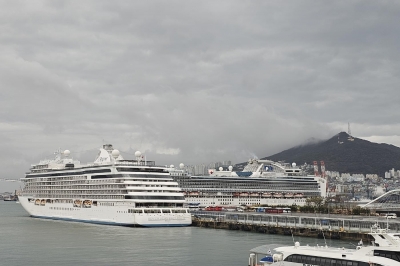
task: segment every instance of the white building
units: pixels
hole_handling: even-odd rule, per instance
[[[378,175],[376,174],[366,174],[366,179],[372,180],[373,181],[377,181],[378,179]]]

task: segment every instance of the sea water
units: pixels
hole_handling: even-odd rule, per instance
[[[0,265],[21,265],[28,266],[55,265],[59,266],[80,265],[114,265],[119,266],[130,265],[141,266],[156,265],[179,266],[210,266],[214,265],[223,266],[244,266],[248,265],[249,250],[260,245],[271,244],[293,245],[293,240],[291,236],[264,234],[259,233],[194,227],[172,228],[139,228],[101,225],[31,218],[19,203],[0,201]],[[318,245],[324,245],[324,239],[294,237],[294,240],[303,244]],[[327,245],[338,246],[349,246],[348,242],[337,240],[327,240]]]

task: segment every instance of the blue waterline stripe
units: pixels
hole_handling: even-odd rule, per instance
[[[54,217],[42,216],[31,215],[31,217],[36,218],[46,219],[55,220],[70,221],[75,222],[79,222],[95,224],[110,225],[118,226],[139,227],[179,227],[190,226],[190,224],[132,224],[120,223],[103,221],[99,221],[85,220],[69,218]]]

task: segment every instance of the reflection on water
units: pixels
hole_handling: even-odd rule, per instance
[[[262,245],[275,243],[285,245],[294,244],[291,236],[272,235],[249,232],[209,229],[192,227],[178,228],[136,228],[113,226],[46,220],[30,218],[21,205],[14,202],[0,202],[0,257],[1,265],[56,265],[60,266],[79,265],[131,265],[139,266],[143,265],[200,266],[219,265],[217,266],[247,265],[249,252],[251,248]],[[295,241],[299,241],[303,244],[320,245],[325,244],[323,239],[295,237]],[[350,247],[349,242],[333,240],[327,240],[328,245]]]

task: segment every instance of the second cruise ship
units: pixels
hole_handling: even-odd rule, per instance
[[[217,206],[262,205],[274,206],[283,205],[287,206],[292,205],[302,206],[306,204],[306,199],[314,196],[326,197],[326,191],[327,183],[325,179],[317,176],[313,176],[305,175],[301,169],[295,163],[287,164],[266,160],[250,159],[242,171],[234,171],[231,165],[226,171],[221,168],[217,171],[216,169],[209,169],[209,175],[199,176],[190,176],[183,169],[185,165],[181,164],[181,169],[177,169],[170,167],[171,176],[178,182],[183,191],[188,205],[197,204],[201,206]]]

